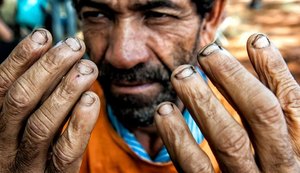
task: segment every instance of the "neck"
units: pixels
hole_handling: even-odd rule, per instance
[[[136,138],[141,144],[152,159],[158,154],[161,149],[163,145],[163,143],[160,137],[157,132],[156,126],[151,126],[147,127],[140,127],[136,129],[132,130],[132,132],[135,136]]]
[[[152,159],[159,153],[163,145],[163,143],[157,131],[157,129],[155,125],[150,125],[152,126],[144,127],[140,127],[132,129],[129,128],[131,132],[135,135],[136,138],[141,144]],[[182,102],[180,100],[178,104],[177,102],[178,108],[182,111],[184,108],[184,106]]]

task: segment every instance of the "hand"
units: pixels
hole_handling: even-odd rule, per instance
[[[88,60],[80,60],[85,50],[84,43],[78,39],[73,38],[69,38],[62,42],[51,48],[52,38],[49,32],[43,29],[38,29],[21,42],[17,46],[5,61],[0,65],[0,106],[1,110],[0,119],[0,173],[13,172],[78,172],[80,166],[83,153],[87,145],[91,132],[97,119],[100,107],[100,103],[99,99],[95,93],[87,91],[96,79],[98,73],[96,65]],[[68,119],[70,114],[70,119],[68,125],[62,133],[61,130],[64,124]]]
[[[248,55],[259,78],[258,80],[251,74],[234,58],[225,50],[215,44],[210,45],[202,50],[198,57],[199,63],[212,82],[238,112],[244,122],[245,130],[236,122],[218,100],[204,81],[191,65],[181,66],[174,71],[171,78],[173,85],[179,96],[198,124],[209,144],[223,172],[238,173],[247,172],[268,172],[273,173],[280,172],[285,173],[300,172],[299,164],[300,152],[300,90],[299,86],[292,76],[279,52],[269,40],[263,34],[257,34],[250,37],[247,44]],[[171,103],[162,103],[158,108],[155,118],[159,132],[168,150],[173,161],[178,169],[189,173],[194,172],[200,173],[214,172],[207,155],[199,147],[192,137],[178,109]]]

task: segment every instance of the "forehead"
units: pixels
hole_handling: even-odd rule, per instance
[[[146,7],[152,8],[151,4],[152,5],[159,7],[159,5],[163,6],[167,6],[175,8],[190,8],[192,4],[191,0],[79,0],[79,5],[80,7],[87,6],[97,6],[97,4],[103,4],[107,6],[108,7],[112,8],[117,11],[121,11],[125,9],[133,9]]]

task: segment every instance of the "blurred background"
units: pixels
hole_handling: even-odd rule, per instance
[[[247,57],[247,53],[245,47],[247,38],[252,34],[258,32],[265,33],[275,43],[282,53],[284,58],[297,81],[300,83],[300,0],[230,0],[227,9],[227,17],[220,28],[219,35],[219,42],[226,48],[242,63],[253,73],[252,67]],[[19,41],[37,27],[45,27],[53,33],[54,37],[54,43],[68,36],[81,35],[78,29],[78,21],[74,10],[71,4],[71,0],[0,0],[0,61],[3,61]]]
[[[247,39],[250,35],[257,32],[264,33],[271,39],[280,50],[292,73],[299,84],[300,82],[300,0],[261,0],[260,4],[253,8],[249,7],[250,0],[230,0],[230,2],[227,9],[228,13],[227,17],[222,26],[223,35],[220,39],[224,46],[236,57],[251,71],[253,72],[252,67],[248,59],[246,49],[245,47]]]

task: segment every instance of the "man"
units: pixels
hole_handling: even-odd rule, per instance
[[[211,80],[242,116],[248,131],[244,130],[231,116],[211,91],[196,69],[196,62],[197,50],[212,41],[218,25],[223,17],[224,1],[154,0],[95,0],[74,2],[83,24],[83,31],[88,54],[93,62],[86,60],[78,61],[85,51],[84,43],[77,39],[69,38],[51,48],[51,34],[41,29],[35,31],[19,44],[0,68],[1,104],[0,136],[1,172],[76,172],[81,168],[81,172],[175,172],[173,165],[169,161],[156,163],[155,159],[163,149],[163,141],[176,167],[179,172],[212,172],[219,169],[206,154],[211,155],[205,140],[199,145],[192,136],[181,113],[188,108],[209,143],[221,169],[226,172],[299,172],[299,119],[299,86],[293,79],[278,52],[263,34],[252,35],[247,45],[249,56],[261,80],[255,78],[221,47],[213,43],[202,49],[198,56],[200,65]],[[132,141],[143,147],[150,159],[130,148]],[[100,74],[98,78],[103,89],[95,82],[91,91],[87,91],[97,77],[98,71],[94,62],[99,66]],[[65,121],[69,113],[71,118],[62,133],[58,133]],[[85,154],[82,158],[94,125],[95,127]],[[99,113],[99,95],[101,102],[100,117],[96,123]],[[136,140],[127,140],[126,136],[133,136]],[[172,87],[168,80],[171,73]],[[253,145],[253,151],[250,146],[250,139]],[[151,122],[154,114],[155,123]]]

